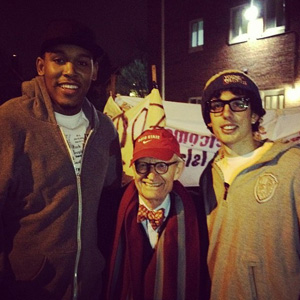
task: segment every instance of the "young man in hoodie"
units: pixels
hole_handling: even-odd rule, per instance
[[[98,247],[98,209],[102,213],[103,204],[100,200],[103,191],[119,187],[121,180],[121,162],[118,135],[110,119],[95,109],[86,96],[92,82],[97,79],[98,65],[97,59],[103,55],[103,51],[96,43],[94,33],[84,25],[73,21],[55,21],[50,24],[45,34],[40,54],[36,62],[38,76],[28,82],[24,82],[22,87],[23,95],[7,102],[0,107],[0,292],[0,298],[9,299],[100,299],[104,258]],[[101,201],[111,201],[107,198]]]
[[[205,123],[221,143],[221,148],[209,164],[200,179],[200,199],[204,201],[206,213],[209,239],[208,264],[211,283],[211,299],[299,299],[300,293],[300,170],[300,146],[293,143],[284,143],[280,141],[260,140],[258,132],[261,118],[265,113],[257,86],[249,76],[237,70],[226,70],[213,76],[205,85],[202,102],[202,112]]]

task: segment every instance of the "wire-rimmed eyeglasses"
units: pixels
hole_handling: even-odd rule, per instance
[[[135,163],[134,161],[135,167],[135,169],[138,174],[146,174],[150,173],[151,167],[152,165],[157,174],[164,174],[168,172],[169,166],[175,164],[179,162],[177,161],[171,162],[169,163],[163,162],[149,163],[141,161],[136,161]]]
[[[247,110],[247,109],[249,106],[250,98],[245,98],[241,97],[243,98],[237,98],[229,100],[222,100],[218,99],[209,101],[208,102],[209,111],[213,113],[219,113],[223,112],[225,105],[228,104],[230,108],[233,112],[241,112]]]

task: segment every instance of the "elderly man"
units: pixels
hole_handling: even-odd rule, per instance
[[[108,299],[131,299],[140,300],[144,299],[185,300],[199,299],[200,262],[198,224],[193,203],[185,188],[177,180],[180,176],[184,167],[184,162],[181,157],[179,144],[175,138],[167,129],[156,128],[145,132],[136,139],[132,161],[134,173],[134,179],[127,188],[123,196],[119,209],[117,226],[111,263],[108,293]]]

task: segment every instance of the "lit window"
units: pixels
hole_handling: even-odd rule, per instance
[[[189,45],[190,50],[200,50],[204,43],[204,36],[203,21],[202,19],[198,19],[190,22],[190,47]]]
[[[259,14],[257,19],[249,22],[245,17],[245,11],[249,8],[249,4],[246,4],[231,8],[230,13],[230,22],[229,43],[232,44],[237,43],[244,42],[253,37],[258,38],[263,37],[270,36],[282,33],[285,31],[285,0],[264,0],[260,2],[254,1],[254,5],[258,6]]]
[[[248,6],[248,5],[244,4],[246,5],[242,5],[232,8],[230,12],[230,28],[229,41],[232,45],[232,43],[237,43],[245,41],[247,41],[248,38],[247,29],[249,21],[244,17],[244,13]]]
[[[260,93],[263,101],[263,107],[266,109],[281,109],[285,108],[285,93],[284,89],[275,89],[271,90],[261,90]]]
[[[265,30],[264,35],[272,35],[276,34],[283,33],[285,29],[285,1],[283,0],[266,0],[265,5],[265,12],[264,16],[265,24]]]

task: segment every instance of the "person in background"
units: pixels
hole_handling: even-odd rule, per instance
[[[70,20],[58,20],[51,23],[47,28],[36,65],[38,76],[22,84],[23,96],[8,101],[0,107],[0,291],[0,299],[69,299],[98,299],[101,292],[102,272],[105,262],[98,246],[97,217],[104,201],[110,201],[109,190],[120,187],[121,177],[121,161],[118,135],[110,119],[96,110],[86,97],[92,82],[96,80],[98,71],[98,59],[104,53],[96,43],[94,33],[83,24]],[[107,198],[99,200],[105,190]]]
[[[179,144],[171,132],[163,128],[154,128],[143,132],[135,141],[133,156],[131,163],[134,171],[134,180],[130,182],[122,198],[119,209],[114,244],[111,260],[107,299],[128,299],[141,300],[145,299],[184,300],[201,299],[200,282],[200,243],[197,216],[194,204],[187,191],[178,180],[184,168],[184,162],[181,157]]]
[[[205,123],[221,143],[221,147],[200,178],[200,201],[204,201],[209,236],[208,265],[211,282],[211,299],[299,299],[300,295],[300,151],[300,145],[290,142],[260,140],[258,134],[261,118],[265,113],[257,85],[249,76],[237,70],[225,70],[210,78],[204,87],[202,102],[202,112]]]

